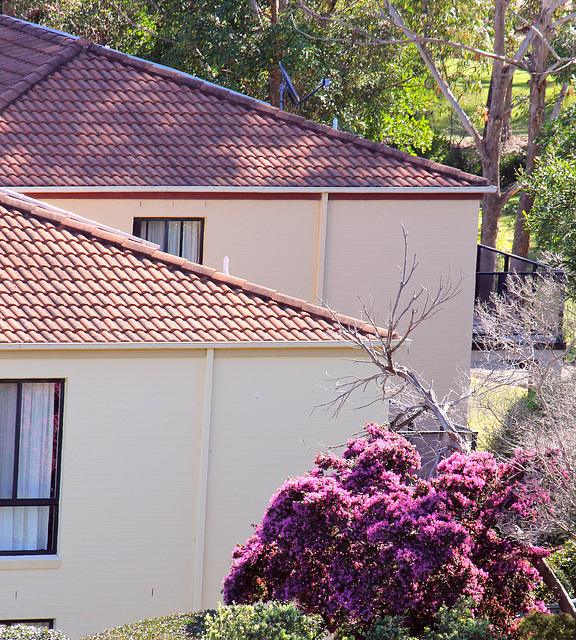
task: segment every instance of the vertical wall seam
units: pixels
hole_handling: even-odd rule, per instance
[[[317,259],[316,270],[315,297],[315,302],[324,301],[324,286],[325,270],[326,248],[327,228],[328,206],[328,193],[322,193],[319,208],[318,231]]]
[[[199,487],[195,560],[194,573],[192,611],[200,610],[202,606],[203,581],[206,528],[208,483],[212,405],[214,370],[214,349],[206,349],[203,392],[203,400],[200,449]]]

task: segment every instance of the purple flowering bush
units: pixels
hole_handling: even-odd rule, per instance
[[[310,474],[287,480],[274,496],[253,536],[235,550],[231,570],[223,582],[225,603],[246,603],[262,600],[295,601],[305,613],[320,615],[330,632],[350,630],[357,637],[362,639],[376,620],[388,616],[399,616],[415,636],[432,623],[441,607],[454,605],[461,597],[471,597],[476,604],[476,613],[486,617],[502,634],[514,631],[516,614],[536,608],[533,591],[538,574],[529,561],[548,552],[531,547],[501,534],[502,517],[529,518],[538,502],[546,499],[526,484],[522,465],[497,462],[490,453],[456,454],[439,465],[437,477],[427,482],[417,476],[421,460],[414,447],[401,437],[378,424],[368,424],[364,435],[350,440],[341,457],[320,453]]]

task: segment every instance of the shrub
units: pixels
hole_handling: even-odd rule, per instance
[[[43,627],[36,627],[23,624],[18,624],[10,626],[0,625],[0,640],[67,640],[65,635],[62,632]]]
[[[415,640],[406,627],[402,626],[400,622],[401,618],[386,616],[382,620],[378,620],[369,631],[366,637],[366,640]]]
[[[576,633],[576,621],[570,616],[566,614],[551,615],[536,611],[522,619],[519,626],[520,637],[532,640],[574,640]]]
[[[408,628],[403,625],[401,616],[386,616],[376,621],[366,635],[364,640],[506,640],[509,636],[496,631],[486,618],[474,615],[473,610],[474,603],[472,599],[461,598],[453,607],[443,606],[434,617],[433,624],[416,637],[412,636]],[[337,632],[336,637],[340,640],[353,640],[354,635],[340,637]]]
[[[461,599],[453,608],[443,606],[436,616],[437,623],[433,629],[427,629],[421,640],[504,640],[507,636],[495,632],[490,623],[486,618],[474,616],[471,608],[473,604],[472,600]]]
[[[516,613],[534,610],[536,603],[532,592],[538,575],[529,560],[547,551],[526,546],[520,541],[500,535],[500,517],[509,514],[528,518],[544,498],[528,484],[524,485],[527,458],[501,463],[488,453],[456,454],[438,466],[438,476],[428,481],[417,478],[420,460],[415,448],[397,434],[371,423],[362,437],[351,438],[340,458],[332,453],[318,455],[315,468],[308,475],[287,480],[273,498],[263,520],[245,546],[236,548],[231,571],[224,581],[224,599],[228,603],[246,604],[260,600],[295,601],[305,613],[321,615],[329,632],[354,630],[356,636],[366,635],[379,619],[400,614],[413,635],[421,635],[426,627],[436,627],[435,616],[443,606],[453,606],[462,595],[475,598],[475,609],[503,633],[516,629]]]
[[[292,604],[285,604],[273,603],[269,605],[258,603],[254,605],[236,605],[220,607],[213,618],[206,620],[206,632],[202,640],[271,640],[319,640],[325,636],[324,628],[319,617],[315,616],[308,616],[302,613]]]
[[[156,618],[134,622],[100,632],[82,639],[84,640],[198,640],[204,636],[206,619],[216,614],[216,610],[203,610],[198,612],[186,613],[178,613]]]

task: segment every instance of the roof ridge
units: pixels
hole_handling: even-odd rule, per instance
[[[15,83],[0,95],[0,111],[11,105],[34,86],[72,59],[88,46],[89,42],[71,35],[62,34],[46,27],[7,16],[1,14],[0,23],[10,22],[12,27],[24,32],[34,31],[36,36],[51,40],[62,39],[62,50],[55,54],[29,74]],[[66,39],[71,40],[66,43]]]
[[[30,32],[34,31],[36,36],[43,39],[54,40],[81,40],[78,36],[60,31],[46,26],[4,14],[0,14],[0,23],[10,23],[11,28],[15,28],[24,32]]]
[[[333,312],[331,309],[280,293],[276,290],[251,283],[244,279],[236,277],[174,255],[163,252],[154,244],[87,219],[76,216],[72,213],[5,189],[0,188],[0,205],[9,206],[67,228],[115,245],[148,258],[159,261],[195,275],[200,278],[208,278],[233,287],[239,288],[250,294],[268,298],[278,304],[284,305],[365,333],[376,334],[375,328],[371,323]],[[385,335],[385,331],[381,329],[381,335]]]

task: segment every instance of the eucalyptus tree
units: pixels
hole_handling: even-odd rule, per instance
[[[543,124],[546,101],[546,82],[550,76],[566,74],[575,61],[572,46],[576,13],[572,12],[572,4],[567,0],[440,0],[433,2],[426,0],[378,0],[362,3],[359,20],[345,12],[338,16],[317,11],[304,0],[300,0],[303,12],[323,25],[329,20],[348,30],[349,37],[362,41],[365,45],[397,49],[401,46],[408,46],[416,50],[439,91],[444,97],[475,146],[482,166],[483,174],[497,189],[484,195],[482,207],[481,243],[496,246],[499,219],[504,206],[520,189],[518,183],[501,190],[499,173],[503,138],[509,128],[514,102],[512,90],[514,74],[521,70],[528,74],[529,94],[527,108],[528,128],[527,171],[532,171],[539,149],[537,140]],[[470,89],[479,82],[478,72],[490,75],[490,85],[486,105],[471,113],[467,106]],[[528,195],[523,195],[520,204],[513,252],[525,256],[528,248],[523,212],[532,205]],[[365,26],[368,14],[376,21],[390,29],[392,33],[388,38]],[[483,267],[489,271],[491,264]]]

